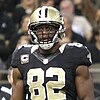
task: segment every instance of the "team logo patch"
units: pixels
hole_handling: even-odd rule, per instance
[[[21,64],[25,64],[29,62],[29,54],[23,54],[25,55],[21,55]]]

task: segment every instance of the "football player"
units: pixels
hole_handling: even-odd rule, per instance
[[[63,38],[65,36],[64,33],[64,28],[63,23],[64,25],[63,19],[59,11],[52,7],[48,7],[44,6],[40,8],[39,8],[34,11],[30,17],[29,32],[30,35],[32,39],[32,43],[36,45],[24,45],[17,48],[14,52],[12,58],[11,66],[13,67],[12,80],[13,78],[12,87],[12,93],[11,100],[25,100],[25,95],[28,94],[28,100],[77,100],[77,96],[81,100],[94,100],[93,84],[92,79],[89,72],[89,67],[91,64],[91,59],[90,54],[87,48],[81,44],[77,43],[72,43],[60,45],[59,40]]]

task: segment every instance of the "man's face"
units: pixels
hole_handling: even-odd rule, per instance
[[[74,11],[74,8],[72,7],[74,7],[71,1],[62,1],[60,5],[60,8],[61,12],[64,12],[69,15],[73,15]]]
[[[100,34],[99,32],[99,38],[98,36],[99,39],[98,40],[100,44]]]
[[[52,6],[53,8],[54,4],[54,0],[48,0],[46,6]]]
[[[75,5],[78,5],[82,3],[82,0],[75,0],[73,1]]]
[[[100,42],[100,32],[99,35],[96,36],[96,40],[99,44]]]
[[[36,0],[23,0],[24,3],[29,6],[29,5],[33,5],[35,1]]]
[[[53,26],[51,25],[39,25],[41,26],[36,27],[36,34],[40,43],[48,43],[52,42],[52,40],[55,34],[57,29]]]
[[[71,29],[71,25],[72,25],[70,21],[69,21],[67,17],[64,17],[64,26],[66,30],[66,31],[70,29]]]
[[[28,16],[24,18],[21,25],[22,25],[22,30],[25,32],[27,32],[28,28],[29,21],[30,17]]]

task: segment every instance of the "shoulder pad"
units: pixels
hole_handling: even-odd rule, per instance
[[[87,47],[82,44],[78,43],[68,43],[66,46],[65,52],[67,55],[67,57],[68,55],[70,60],[71,58],[72,63],[74,63],[78,66],[79,65],[83,65],[90,66],[92,62],[91,57],[91,55]]]
[[[31,54],[40,47],[37,45],[33,45],[31,49]]]
[[[26,44],[27,45],[20,45],[19,47],[15,48],[14,52],[13,53],[12,57],[15,56],[13,57],[20,55],[22,53],[30,51],[28,50],[34,45],[30,45]]]
[[[75,42],[76,43],[68,43],[68,46],[72,46],[80,48],[84,45],[83,44]]]
[[[34,45],[27,44],[23,44],[25,45],[21,45],[16,48],[19,50],[23,48],[27,48],[28,47],[29,48],[33,46]]]

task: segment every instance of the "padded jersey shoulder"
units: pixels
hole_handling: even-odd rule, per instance
[[[29,45],[25,44],[27,45],[22,45],[15,49],[12,56],[16,55],[17,56],[19,55],[17,54],[25,53],[29,51],[29,49],[31,49],[33,45]]]
[[[69,56],[70,54],[70,59],[74,60],[72,61],[76,63],[78,64],[76,65],[83,65],[81,64],[89,66],[92,64],[91,55],[91,54],[87,47],[82,44],[78,43],[69,43],[66,45],[65,52],[68,52]]]
[[[14,50],[14,51],[12,55],[11,65],[12,67],[15,66],[19,66],[21,64],[19,63],[21,55],[28,54],[32,53],[31,52],[31,48],[34,46],[32,45],[22,45],[20,46]]]
[[[74,56],[78,56],[76,57],[80,56],[84,56],[86,54],[88,55],[86,56],[90,55],[91,57],[90,52],[87,47],[80,43],[69,43],[66,45],[66,49],[70,51],[70,53]],[[90,57],[88,57],[88,58],[89,58]],[[91,60],[91,62],[92,62],[92,61]]]

